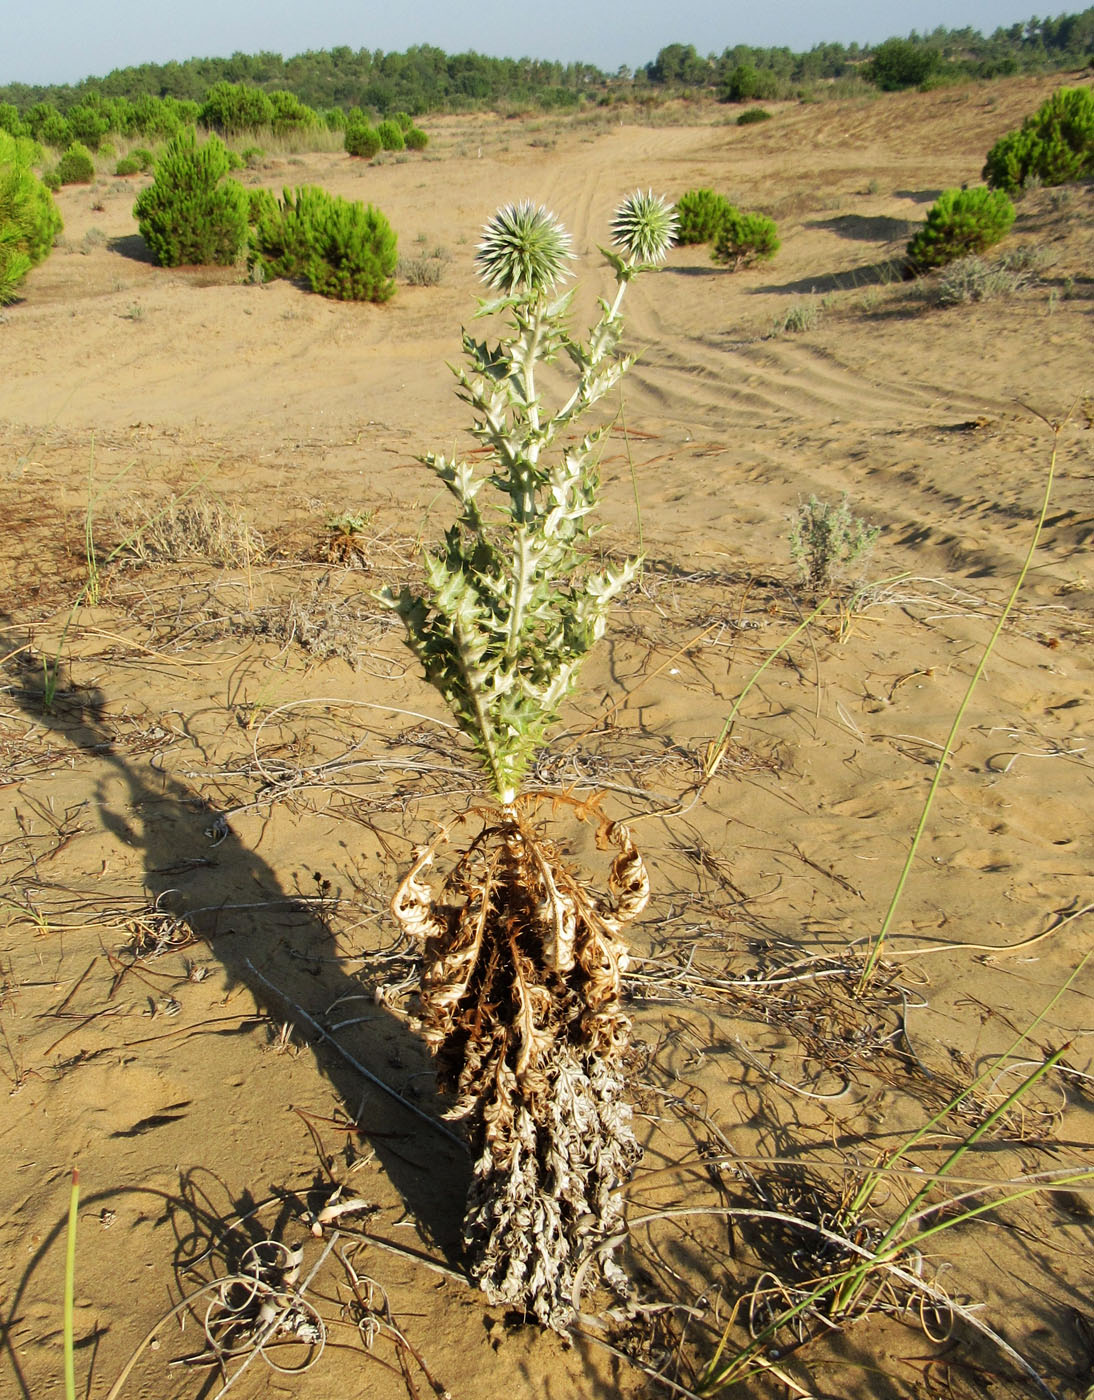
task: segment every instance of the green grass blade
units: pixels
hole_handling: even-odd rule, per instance
[[[73,1167],[67,1230],[63,1315],[64,1373],[66,1400],[75,1400],[76,1394],[74,1360],[74,1297],[77,1221],[79,1194],[79,1176],[78,1167]]]
[[[1020,593],[1038,545],[1047,514],[1054,482],[1058,448],[1059,426],[1054,429],[1053,447],[1039,515],[1026,556],[1010,595],[971,678],[954,718],[939,760],[906,858],[880,929],[874,941],[856,988],[858,995],[864,991],[881,957],[933,806],[935,798],[953,751],[958,733],[973,695]]]

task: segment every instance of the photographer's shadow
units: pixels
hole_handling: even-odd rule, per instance
[[[129,760],[111,728],[107,697],[101,689],[73,685],[63,674],[47,708],[41,675],[25,650],[10,654],[4,666],[9,697],[31,716],[92,758],[97,768],[93,796],[103,827],[142,855],[144,888],[151,908],[185,937],[186,929],[213,953],[223,969],[226,993],[245,986],[259,1011],[276,1027],[290,1021],[314,1052],[317,1065],[339,1097],[357,1131],[399,1193],[425,1240],[456,1260],[470,1168],[464,1145],[440,1118],[444,1105],[434,1094],[430,1058],[424,1045],[396,1015],[370,997],[367,986],[341,967],[321,899],[285,888],[277,873],[256,852],[245,845],[200,793],[146,762]],[[339,1029],[334,1050],[324,1019],[325,1011],[338,1003]],[[347,1007],[365,998],[369,1015],[358,1019]],[[122,801],[112,777],[122,779]]]

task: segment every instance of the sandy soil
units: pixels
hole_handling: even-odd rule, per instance
[[[311,182],[382,207],[408,255],[447,250],[440,286],[402,286],[387,307],[331,304],[289,284],[252,285],[237,272],[152,267],[131,219],[134,180],[63,190],[64,242],[0,318],[0,468],[5,680],[0,716],[2,910],[0,942],[0,1305],[4,1396],[60,1394],[64,1230],[72,1165],[82,1182],[76,1281],[77,1394],[212,1397],[225,1383],[181,1299],[240,1268],[257,1239],[303,1246],[307,1296],[328,1327],[328,1349],[296,1377],[256,1359],[231,1387],[237,1396],[430,1395],[482,1400],[664,1394],[636,1362],[693,1391],[739,1299],[735,1344],[744,1326],[830,1264],[807,1231],[755,1215],[772,1210],[831,1225],[864,1176],[959,1093],[970,1092],[884,1176],[855,1237],[868,1245],[961,1139],[1004,1109],[929,1199],[1092,1162],[1091,834],[1094,188],[1030,194],[1005,247],[1044,250],[1028,285],[992,303],[939,307],[885,273],[941,188],[977,179],[987,146],[1045,97],[1051,82],[1027,79],[944,92],[780,109],[768,124],[738,129],[720,108],[673,110],[653,124],[444,119],[425,157],[368,168],[338,153],[271,160],[252,177],[274,189]],[[415,453],[467,444],[449,369],[476,298],[471,258],[479,227],[501,200],[531,196],[564,218],[584,259],[579,317],[603,288],[596,251],[615,201],[635,184],[677,195],[705,184],[777,216],[784,246],[769,266],[731,275],[689,248],[629,297],[629,341],[640,354],[604,462],[604,549],[645,551],[647,565],[536,772],[536,782],[603,791],[606,811],[636,817],[655,893],[634,938],[632,1090],[647,1156],[627,1191],[632,1229],[625,1260],[645,1309],[627,1319],[600,1297],[572,1344],[503,1316],[457,1276],[466,1157],[442,1127],[426,1054],[408,1019],[413,966],[385,908],[412,846],[477,801],[474,768],[370,590],[409,577],[447,510]],[[1083,1396],[1094,1377],[1091,1189],[1075,1184],[1000,1205],[923,1243],[921,1275],[1007,1340],[1060,1396]],[[780,1335],[778,1366],[800,1389],[759,1376],[735,1393],[881,1397],[1044,1393],[965,1320],[927,1313],[895,1282],[844,1328]],[[802,500],[843,496],[882,533],[858,583],[782,653],[744,698],[720,774],[682,814],[655,815],[695,791],[704,753],[755,670],[814,607],[788,556],[789,521]],[[953,718],[1034,537],[1057,423],[1053,493],[1031,571],[971,701],[870,990],[854,989],[893,892]],[[153,548],[172,495],[206,504],[215,531],[177,560]],[[337,1186],[365,1202],[326,1257],[308,1222]],[[343,510],[367,513],[357,568],[325,561],[326,521]],[[88,516],[102,573],[99,602],[72,608],[86,582]],[[1007,1107],[1033,1063],[1066,1045],[1059,1066]],[[601,861],[581,830],[567,838],[599,879]],[[61,658],[56,696],[44,704],[42,666]]]

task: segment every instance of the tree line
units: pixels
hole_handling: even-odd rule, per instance
[[[271,93],[290,93],[314,111],[363,109],[384,115],[519,105],[567,108],[687,90],[732,101],[795,95],[810,85],[852,78],[884,89],[924,85],[966,77],[985,78],[1023,72],[1083,66],[1094,54],[1094,9],[1030,20],[998,28],[988,37],[970,27],[891,38],[874,47],[826,42],[801,53],[786,47],[729,46],[720,54],[700,55],[693,44],[668,44],[645,66],[607,73],[590,64],[492,57],[473,52],[450,55],[431,45],[416,45],[399,54],[346,46],[309,51],[286,59],[273,51],[132,66],[68,85],[0,85],[0,102],[22,115],[42,103],[64,114],[89,102],[159,100],[203,106],[211,90],[223,84],[243,85]]]

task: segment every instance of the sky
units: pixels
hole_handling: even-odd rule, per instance
[[[284,56],[338,46],[399,51],[422,43],[453,53],[474,50],[487,55],[588,62],[607,72],[643,66],[669,43],[693,44],[700,54],[718,53],[738,43],[806,50],[821,41],[872,43],[891,36],[968,25],[985,33],[1035,14],[1034,0],[774,0],[666,0],[540,0],[522,15],[519,0],[405,0],[400,4],[377,4],[362,0],[189,0],[184,4],[165,4],[152,0],[111,0],[104,6],[89,0],[4,0],[3,46],[0,52],[0,83],[63,84],[141,63],[270,51]],[[1051,14],[1081,11],[1086,0],[1077,0]]]

